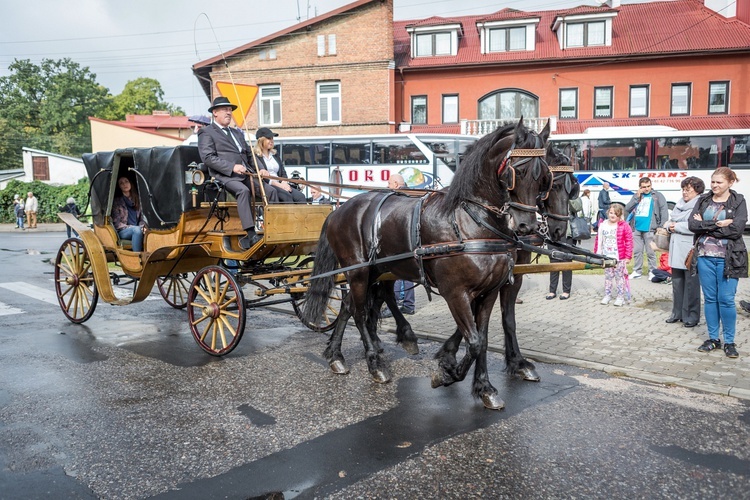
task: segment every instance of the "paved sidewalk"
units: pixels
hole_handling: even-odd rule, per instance
[[[741,358],[729,360],[721,350],[705,354],[696,349],[708,337],[703,317],[696,328],[684,328],[681,323],[666,324],[665,319],[671,314],[672,296],[671,285],[649,282],[644,277],[630,282],[634,300],[630,305],[619,307],[599,304],[603,294],[604,275],[574,274],[572,295],[569,300],[545,300],[549,277],[545,274],[526,274],[520,296],[524,303],[516,306],[519,345],[525,357],[542,362],[567,364],[664,384],[671,384],[750,400],[750,316],[738,307],[737,337],[736,342]],[[417,313],[407,317],[417,336],[440,340],[452,335],[454,322],[443,299],[435,296],[430,304],[422,287],[417,291]],[[490,326],[489,336],[490,350],[502,353],[504,344],[499,305],[495,306]],[[737,301],[750,299],[750,278],[739,280]],[[386,319],[383,327],[393,329],[393,319]]]
[[[16,232],[20,233],[27,232],[31,233],[38,232],[65,232],[65,223],[38,223],[36,229],[29,229],[27,226],[23,232],[21,229],[16,228],[15,224],[0,224],[0,233],[5,232]]]

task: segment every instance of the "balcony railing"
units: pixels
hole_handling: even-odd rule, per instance
[[[503,127],[507,125],[518,123],[520,118],[505,118],[503,119],[481,120],[468,120],[464,119],[460,121],[461,129],[460,134],[482,136],[493,131],[499,127]],[[545,127],[548,121],[550,121],[551,132],[556,132],[556,116],[548,117],[524,117],[524,124],[530,129],[539,132]]]

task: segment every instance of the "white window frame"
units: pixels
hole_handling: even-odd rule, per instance
[[[505,30],[507,42],[509,30],[520,28],[525,29],[525,40],[523,48],[513,49],[512,51],[531,51],[535,50],[536,33],[536,27],[542,18],[530,18],[524,19],[505,21],[494,21],[478,23],[476,25],[480,35],[480,48],[482,54],[511,51],[507,44],[503,50],[491,50],[491,46],[492,32],[496,30]]]
[[[316,83],[316,88],[317,125],[332,125],[341,123],[341,85],[340,81],[325,81]],[[333,85],[337,86],[337,92],[329,92]],[[327,92],[321,93],[322,88]],[[325,111],[325,116],[322,115]],[[333,118],[338,117],[338,119]]]
[[[259,114],[258,123],[262,126],[280,126],[282,123],[282,92],[281,85],[277,84],[272,85],[260,85],[258,91],[258,110]],[[271,117],[271,121],[267,123],[264,119],[264,107],[267,103],[269,107],[269,113]],[[264,91],[271,93],[274,89],[278,89],[278,95],[264,95]],[[278,102],[278,116],[275,116],[274,107],[274,102]]]
[[[612,20],[617,16],[617,12],[606,12],[608,13],[584,14],[578,14],[556,17],[552,26],[552,31],[556,33],[560,49],[594,47],[612,46]],[[589,43],[589,26],[596,23],[604,23],[603,28],[603,43],[599,43],[595,44]],[[582,37],[581,44],[574,44],[572,46],[569,42],[570,28],[577,25],[581,25],[582,33]]]
[[[457,55],[458,39],[461,28],[461,24],[450,24],[449,25],[422,27],[407,27],[407,31],[410,35],[411,39],[411,53],[413,58],[422,57],[438,57],[453,56]],[[448,43],[450,44],[448,51],[436,53],[437,39],[437,35],[449,37]],[[423,53],[418,50],[418,41],[421,37],[427,37],[421,40],[429,39],[430,50]]]

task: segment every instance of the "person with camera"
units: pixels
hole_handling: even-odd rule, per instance
[[[658,268],[656,256],[651,244],[654,238],[656,228],[663,226],[669,219],[669,212],[667,203],[664,195],[652,189],[652,183],[650,178],[644,177],[639,180],[639,188],[625,207],[625,213],[634,213],[634,221],[633,240],[634,244],[633,253],[633,269],[630,279],[636,279],[642,276],[643,260],[643,253],[646,252],[648,260],[648,273]]]
[[[288,178],[283,163],[274,148],[274,137],[279,135],[266,127],[262,127],[257,130],[256,135],[257,143],[253,149],[259,168],[263,169],[269,173],[263,176],[270,175],[276,177]],[[267,191],[275,190],[279,201],[283,203],[306,203],[306,198],[300,190],[292,187],[288,181],[269,179],[265,179]]]

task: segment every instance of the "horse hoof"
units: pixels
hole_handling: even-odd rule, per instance
[[[541,378],[534,368],[530,368],[526,367],[528,368],[523,368],[518,371],[518,373],[525,381],[540,382]]]
[[[410,355],[415,355],[419,354],[419,348],[417,342],[413,341],[407,341],[409,342],[404,342],[401,344],[404,351],[408,353]]]
[[[441,373],[437,372],[433,372],[431,375],[431,385],[432,389],[440,387],[443,385],[443,378]]]
[[[390,382],[391,380],[390,374],[382,370],[375,370],[372,374],[373,380],[378,383],[384,384]]]
[[[481,396],[485,408],[495,410],[500,410],[504,408],[505,404],[503,400],[496,394],[485,394]]]
[[[334,360],[329,365],[333,373],[341,375],[349,373],[349,369],[343,362],[339,360]]]

